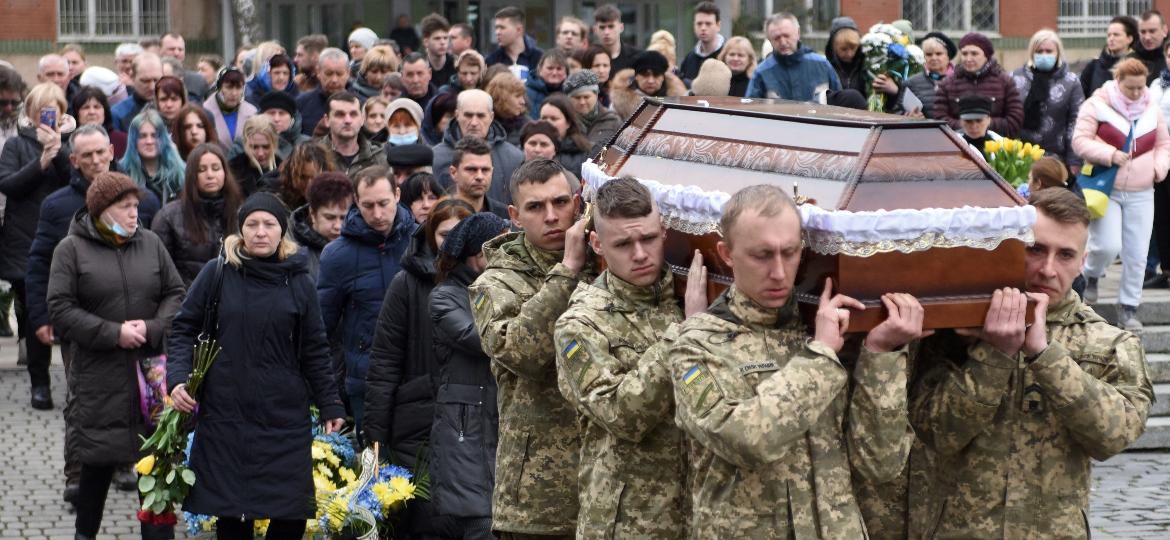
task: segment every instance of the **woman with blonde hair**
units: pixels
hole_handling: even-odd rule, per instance
[[[281,161],[276,150],[279,142],[276,131],[267,115],[258,115],[251,118],[245,123],[242,136],[244,152],[231,159],[229,165],[245,197],[261,190],[275,191],[279,183],[278,171]]]
[[[372,143],[381,145],[386,143],[388,139],[387,122],[388,124],[387,111],[390,102],[379,94],[369,98],[362,104],[361,110],[365,121],[361,130],[368,140]]]
[[[507,131],[507,141],[518,147],[520,143],[520,133],[523,128],[531,119],[528,113],[527,93],[525,83],[511,73],[505,71],[493,77],[486,87],[486,91],[491,97],[493,102],[495,120]]]
[[[253,519],[270,519],[266,538],[302,538],[307,522],[316,515],[312,472],[310,404],[317,405],[326,433],[340,430],[345,412],[333,379],[329,349],[313,279],[308,273],[307,257],[290,238],[287,208],[271,193],[256,193],[247,199],[237,213],[238,232],[224,239],[224,256],[207,263],[196,277],[172,325],[168,348],[167,383],[175,409],[195,414],[199,427],[189,457],[198,480],[184,502],[184,510],[218,516],[217,531],[218,538],[253,538]],[[192,368],[192,350],[198,336],[207,330],[222,348],[198,395],[188,394],[185,383]]]
[[[1078,111],[1084,100],[1083,90],[1078,76],[1069,69],[1060,37],[1053,30],[1043,29],[1033,34],[1028,47],[1029,57],[1026,64],[1013,72],[1012,79],[1020,95],[1024,97],[1024,115],[1019,139],[1041,146],[1048,155],[1055,156],[1070,167],[1079,167],[1081,160],[1072,150],[1071,141]]]
[[[368,50],[360,63],[357,76],[352,85],[352,91],[364,100],[374,96],[380,95],[386,75],[399,71],[400,60],[391,47],[384,45],[379,45]]]
[[[745,97],[749,81],[756,68],[758,59],[755,51],[748,39],[741,36],[734,36],[727,40],[723,47],[718,59],[730,68],[732,75],[729,96]]]
[[[1147,68],[1139,59],[1128,58],[1116,63],[1113,81],[1107,82],[1082,104],[1077,118],[1072,141],[1073,151],[1096,168],[1117,167],[1104,215],[1091,223],[1084,272],[1087,282],[1084,297],[1089,304],[1097,301],[1097,283],[1120,253],[1122,263],[1119,298],[1120,310],[1118,325],[1130,330],[1141,330],[1142,324],[1135,316],[1140,303],[1154,214],[1154,184],[1162,181],[1170,170],[1170,134],[1158,103],[1152,100],[1146,85]]]

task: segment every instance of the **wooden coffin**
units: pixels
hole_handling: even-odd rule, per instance
[[[631,175],[658,188],[655,194],[669,229],[666,257],[682,292],[692,251],[700,248],[708,268],[709,294],[712,299],[731,283],[732,272],[717,256],[719,203],[742,187],[764,183],[776,184],[836,216],[866,215],[877,211],[906,213],[980,211],[1019,213],[1032,210],[965,142],[942,122],[913,120],[904,117],[804,103],[761,99],[680,97],[661,100],[646,99],[616,135],[583,169],[586,193],[610,178]],[[893,242],[825,247],[833,232],[812,230],[805,222],[805,250],[796,284],[796,296],[808,318],[814,311],[825,277],[832,277],[838,292],[860,299],[868,308],[851,316],[850,331],[867,331],[885,318],[879,297],[886,292],[911,292],[925,305],[927,328],[981,326],[993,290],[1004,286],[1023,288],[1025,271],[1024,242],[1030,241],[1030,224],[1023,230],[982,241],[956,241],[945,232]],[[679,202],[675,194],[697,190],[711,197],[707,208],[692,208]]]

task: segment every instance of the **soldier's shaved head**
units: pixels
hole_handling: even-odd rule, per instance
[[[774,217],[779,215],[786,209],[798,212],[796,205],[790,196],[776,185],[754,185],[742,189],[735,193],[724,206],[720,224],[721,232],[725,242],[731,244],[732,231],[735,225],[743,214],[750,210],[756,212],[762,217]]]

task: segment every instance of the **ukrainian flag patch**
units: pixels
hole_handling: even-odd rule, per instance
[[[703,371],[700,366],[696,365],[685,373],[682,379],[684,384],[688,386],[696,382],[698,382],[704,379],[703,375]]]
[[[477,297],[474,303],[474,308],[477,310],[483,307],[486,301],[486,292],[481,292]]]
[[[580,350],[580,346],[577,340],[573,339],[569,344],[563,351],[564,355],[567,360],[571,360],[576,353]]]

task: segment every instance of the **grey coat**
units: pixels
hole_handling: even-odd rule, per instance
[[[1041,106],[1041,124],[1038,129],[1032,130],[1022,127],[1019,135],[1021,140],[1040,145],[1048,155],[1052,155],[1069,165],[1079,165],[1083,162],[1072,149],[1072,137],[1079,109],[1085,98],[1079,77],[1068,69],[1068,64],[1062,64],[1052,73],[1048,98]],[[1012,73],[1012,79],[1018,90],[1021,100],[1026,100],[1033,80],[1033,70],[1025,65]]]
[[[511,199],[507,184],[513,173],[524,161],[524,154],[519,148],[507,141],[508,134],[500,123],[493,121],[489,129],[486,141],[491,148],[491,155],[493,167],[492,181],[485,196],[509,204]],[[457,122],[452,121],[445,132],[441,143],[433,147],[433,168],[434,174],[444,189],[450,189],[453,184],[453,180],[449,172],[455,146],[462,137],[462,132]]]
[[[934,118],[934,105],[937,89],[944,79],[940,79],[936,81],[932,79],[923,71],[907,79],[905,86],[922,102],[921,112],[928,118]]]

